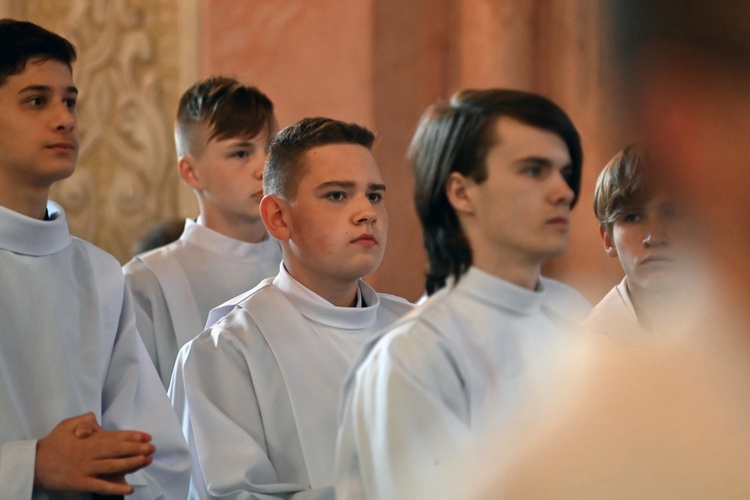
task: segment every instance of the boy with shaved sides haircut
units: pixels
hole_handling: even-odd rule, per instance
[[[92,494],[133,496],[127,498],[184,500],[189,486],[190,456],[173,411],[136,330],[130,299],[118,262],[109,254],[69,234],[65,211],[47,198],[52,185],[74,173],[78,148],[76,105],[78,92],[72,79],[72,65],[77,53],[69,41],[32,23],[5,19],[0,21],[0,312],[0,498],[9,499],[92,498]]]
[[[377,342],[346,383],[341,415],[336,474],[337,499],[401,499],[454,498],[441,487],[453,465],[468,459],[468,446],[499,427],[548,371],[548,365],[568,338],[565,330],[583,319],[591,308],[584,298],[568,286],[540,275],[540,268],[548,258],[563,254],[567,248],[570,211],[577,198],[581,174],[582,153],[578,133],[565,112],[545,97],[520,91],[491,89],[461,91],[448,102],[439,102],[428,109],[417,130],[409,152],[417,175],[415,199],[430,263],[426,286],[431,298],[394,325]]]
[[[185,346],[179,354],[169,392],[194,455],[192,494],[196,497],[333,499],[333,469],[336,433],[336,419],[341,383],[361,348],[380,331],[412,308],[406,300],[376,292],[361,279],[380,265],[386,242],[388,218],[384,203],[386,189],[371,151],[375,135],[363,127],[326,118],[307,118],[281,131],[271,143],[264,173],[265,193],[259,210],[269,233],[280,241],[284,258],[276,277],[263,280],[257,287],[212,312],[209,325],[218,317],[224,317]]]
[[[257,209],[263,194],[262,175],[268,142],[277,129],[272,102],[256,88],[244,85],[232,78],[214,77],[196,83],[183,94],[179,104],[175,132],[179,171],[183,180],[195,193],[201,211],[197,219],[187,218],[183,233],[178,240],[161,248],[135,256],[123,269],[134,297],[139,331],[165,387],[169,386],[175,359],[180,348],[204,329],[207,317],[212,308],[255,286],[264,278],[275,275],[281,258],[278,242],[268,235]]]

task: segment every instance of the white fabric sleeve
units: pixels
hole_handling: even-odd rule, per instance
[[[177,419],[161,382],[137,332],[129,294],[122,281],[119,294],[120,319],[117,328],[117,338],[112,351],[104,383],[102,398],[102,427],[106,429],[131,429],[149,433],[156,450],[153,456],[153,462],[147,467],[127,476],[126,480],[136,489],[132,499],[149,499],[160,498],[185,500],[188,490],[191,458]]]
[[[24,440],[7,442],[0,446],[0,500],[13,500],[31,498],[33,488],[35,465],[35,457],[37,440]]]
[[[168,387],[173,367],[172,358],[177,350],[176,343],[174,339],[174,328],[165,298],[158,280],[152,271],[138,259],[134,259],[123,267],[125,278],[132,296],[137,328],[148,354],[161,378],[164,389]],[[175,351],[170,355],[169,350]],[[158,339],[156,333],[160,331]]]

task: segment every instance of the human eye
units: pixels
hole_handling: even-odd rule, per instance
[[[626,223],[635,223],[640,222],[643,218],[641,213],[637,211],[629,211],[631,212],[626,212],[621,218],[622,221]]]
[[[239,150],[232,153],[231,152],[231,157],[242,159],[249,157],[249,153],[247,151],[243,150]]]
[[[527,166],[522,169],[522,173],[530,177],[538,177],[542,175],[543,171],[543,167],[536,165],[529,165],[531,166]]]
[[[333,192],[327,193],[325,197],[331,200],[336,201],[340,201],[344,199],[345,197],[344,193],[340,191],[335,191]]]
[[[374,203],[378,203],[382,201],[383,199],[383,194],[379,192],[372,192],[374,193],[369,193],[367,196],[370,202]]]
[[[563,178],[569,183],[572,179],[574,174],[574,170],[572,166],[572,164],[561,169],[560,173]]]
[[[40,107],[44,106],[45,103],[46,105],[47,99],[43,96],[32,96],[26,100],[27,103],[34,107]]]
[[[65,100],[64,98],[64,103],[68,109],[73,110],[77,109],[76,108],[77,103],[77,99],[73,98],[66,98]]]

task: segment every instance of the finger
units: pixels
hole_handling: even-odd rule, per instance
[[[110,436],[122,441],[130,441],[134,442],[147,443],[151,441],[152,439],[151,435],[147,433],[139,431],[125,430],[118,430],[116,431],[104,431]]]
[[[151,464],[153,460],[151,456],[133,456],[122,458],[112,458],[100,460],[91,463],[87,468],[87,476],[107,477],[122,476],[132,473],[145,467]]]
[[[101,495],[131,495],[135,491],[133,487],[124,481],[114,480],[110,480],[107,478],[94,477],[92,478],[88,478],[84,487],[80,490]]]
[[[96,430],[90,426],[84,425],[79,425],[74,431],[75,436],[80,439],[84,439],[92,435]]]

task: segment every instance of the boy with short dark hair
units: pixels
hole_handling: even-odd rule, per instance
[[[257,287],[212,312],[209,323],[232,307],[232,311],[184,347],[179,354],[169,392],[194,454],[192,493],[197,496],[244,495],[251,498],[289,497],[296,494],[309,498],[334,498],[333,475],[337,412],[341,382],[364,345],[382,329],[412,308],[406,300],[373,291],[362,279],[380,265],[386,242],[388,218],[384,203],[385,186],[371,152],[374,135],[363,127],[326,118],[307,118],[283,130],[272,140],[264,173],[265,196],[259,210],[269,233],[280,241],[284,258],[277,277],[264,280]]]
[[[143,499],[185,499],[189,480],[190,456],[171,407],[138,336],[130,300],[119,265],[111,255],[70,235],[63,209],[47,199],[52,184],[73,174],[77,157],[78,132],[75,108],[78,92],[71,77],[76,51],[67,40],[32,23],[5,19],[0,21],[0,288],[0,495],[4,498],[90,498],[90,494],[129,495]]]
[[[677,207],[667,195],[654,189],[644,178],[646,159],[644,151],[637,145],[629,145],[610,160],[598,177],[594,198],[594,211],[600,223],[600,233],[608,256],[618,258],[626,276],[596,305],[584,324],[590,330],[609,335],[631,335],[638,332],[653,332],[660,318],[669,307],[667,302],[678,290],[684,256],[679,244],[681,231]]]
[[[263,194],[262,175],[267,145],[277,128],[272,101],[256,88],[225,77],[213,77],[196,83],[183,94],[178,108],[175,132],[179,171],[183,180],[195,193],[201,211],[197,219],[187,219],[182,234],[178,240],[161,248],[135,256],[123,269],[134,298],[139,331],[165,387],[169,386],[175,359],[180,348],[204,329],[207,317],[212,308],[255,286],[264,278],[275,275],[281,258],[278,242],[268,235],[257,209]]]
[[[409,151],[415,170],[416,202],[430,263],[426,290],[432,296],[411,314],[396,323],[377,342],[346,383],[340,424],[336,477],[337,499],[450,498],[443,486],[454,479],[452,464],[464,460],[469,442],[482,436],[484,419],[489,419],[493,430],[518,406],[535,380],[544,380],[560,347],[567,342],[566,328],[583,319],[591,309],[586,300],[570,287],[540,275],[541,265],[549,258],[566,252],[570,211],[577,198],[581,174],[582,153],[578,133],[565,112],[545,97],[520,91],[489,89],[461,91],[449,101],[431,105],[420,123]]]

